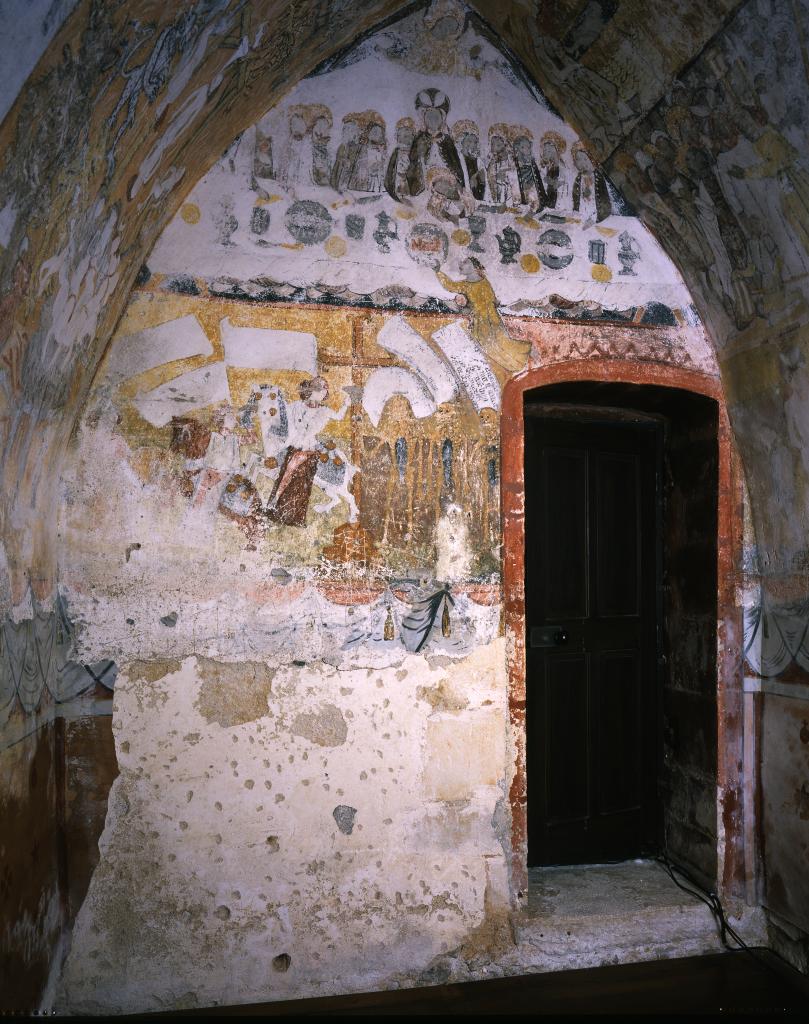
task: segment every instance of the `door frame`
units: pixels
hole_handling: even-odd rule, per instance
[[[509,787],[511,819],[511,886],[514,903],[519,906],[528,894],[527,840],[526,701],[525,683],[526,669],[525,572],[524,560],[525,524],[523,393],[551,384],[587,381],[650,385],[679,389],[709,397],[718,403],[717,668],[717,780],[718,890],[720,895],[755,902],[758,873],[758,768],[752,743],[744,744],[745,720],[758,719],[758,706],[745,707],[741,650],[742,612],[735,585],[741,566],[743,535],[743,498],[741,467],[734,446],[720,379],[676,366],[602,357],[567,361],[528,369],[508,381],[503,390],[501,410],[501,510],[503,533],[503,590],[512,771]]]

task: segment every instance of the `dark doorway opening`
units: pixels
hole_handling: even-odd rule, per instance
[[[718,405],[712,398],[674,388],[587,381],[549,385],[524,393],[525,502],[526,700],[529,865],[591,863],[648,855],[664,849],[711,885],[716,880]]]

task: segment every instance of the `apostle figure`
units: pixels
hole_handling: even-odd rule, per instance
[[[361,114],[355,115],[356,121],[360,128],[357,157],[348,180],[347,188],[351,190],[366,192],[380,192],[383,188],[387,147],[384,122],[376,111],[366,111]]]
[[[438,89],[430,88],[418,93],[415,103],[416,109],[421,111],[423,128],[416,136],[412,145],[407,179],[410,196],[420,195],[426,188],[428,171],[435,167],[444,167],[450,171],[461,187],[464,182],[464,174],[456,146],[446,127],[446,120],[450,105],[448,97]]]
[[[427,205],[428,210],[436,219],[448,221],[458,226],[460,220],[467,217],[474,212],[475,202],[470,192],[463,189],[449,170],[442,168],[432,168],[428,173],[428,181],[430,197]]]
[[[459,150],[464,179],[463,184],[465,189],[478,201],[483,200],[486,189],[486,173],[484,164],[480,159],[480,143],[477,125],[472,120],[462,120],[455,123],[452,130],[452,134]]]
[[[572,191],[573,209],[581,214],[584,222],[598,222],[609,216],[613,211],[605,176],[602,171],[595,167],[588,153],[580,143],[575,143],[570,152],[577,172]]]
[[[517,177],[521,204],[538,214],[547,204],[547,198],[541,175],[533,153],[531,133],[524,129],[520,129],[516,134],[513,147],[514,158],[517,170]]]
[[[395,200],[406,203],[409,192],[407,177],[410,164],[410,153],[415,137],[415,123],[411,117],[403,117],[396,123],[396,145],[388,162],[384,183],[386,191]]]
[[[253,159],[253,169],[251,185],[252,189],[267,198],[268,194],[266,182],[274,177],[272,138],[262,130],[259,124],[256,129]]]
[[[332,123],[331,113],[327,108],[323,108],[323,112],[316,117],[312,125],[311,135],[312,155],[311,171],[310,176],[313,185],[326,186],[330,185],[331,166],[329,151]]]
[[[562,161],[562,156],[566,148],[566,141],[558,132],[551,130],[544,133],[541,139],[541,153],[540,166],[544,174],[544,183],[547,200],[547,206],[552,209],[564,208],[568,199],[568,186],[566,169]]]
[[[502,206],[516,206],[520,202],[517,169],[510,150],[508,125],[496,124],[489,129],[489,141],[490,155],[487,170],[487,174],[491,201]]]
[[[290,189],[300,182],[309,182],[309,164],[311,157],[311,144],[307,138],[308,132],[308,126],[300,107],[294,107],[289,110],[288,123],[289,134],[283,164],[283,183]]]
[[[338,147],[330,177],[330,185],[337,191],[341,192],[349,187],[349,183],[354,176],[361,149],[361,128],[356,114],[348,114],[343,119],[341,141]]]

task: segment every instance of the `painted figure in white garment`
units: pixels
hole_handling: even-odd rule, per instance
[[[337,412],[328,406],[328,384],[324,378],[318,376],[302,382],[299,386],[300,400],[292,402],[286,407],[287,429],[286,440],[287,446],[276,482],[266,508],[266,513],[270,521],[289,526],[301,526],[305,524],[312,487],[319,465],[321,453],[318,436],[330,421],[343,419],[349,405],[348,397]]]

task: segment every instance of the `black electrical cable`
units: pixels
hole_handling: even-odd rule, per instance
[[[717,893],[706,891],[688,870],[671,860],[664,836],[664,848],[662,853],[653,858],[664,866],[672,880],[680,889],[708,906],[718,925],[721,944],[727,952],[746,952],[759,964],[765,967],[780,978],[779,971],[767,960],[758,955],[757,950],[770,952],[767,947],[759,946],[753,947],[748,945],[728,923],[724,908]],[[679,873],[694,888],[688,888],[677,879],[675,872]],[[736,947],[731,946],[727,938],[728,934],[737,943]]]

